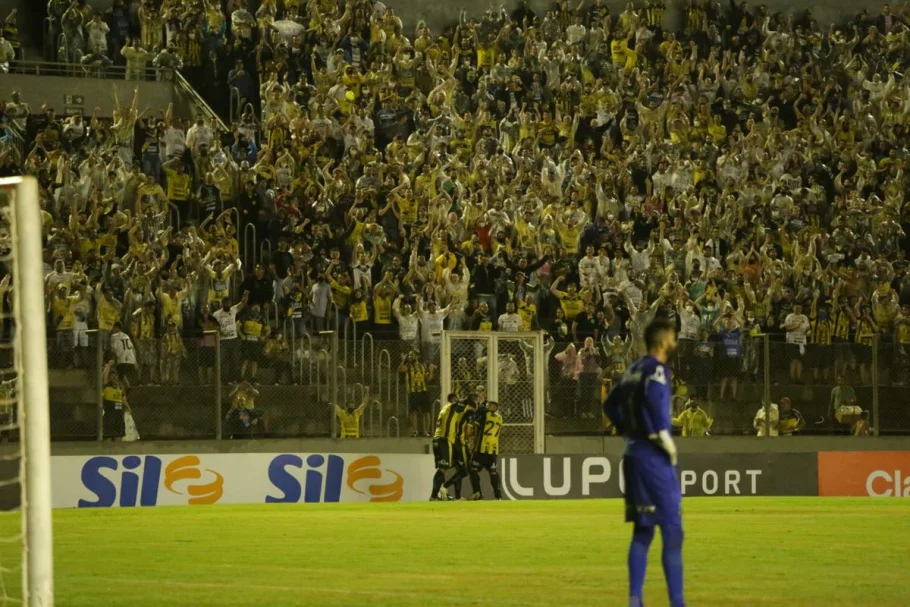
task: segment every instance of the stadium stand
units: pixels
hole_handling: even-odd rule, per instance
[[[679,320],[681,346],[674,381],[678,419],[685,433],[754,433],[763,386],[777,404],[781,431],[867,433],[874,398],[884,403],[871,425],[882,432],[907,432],[910,422],[901,387],[910,365],[910,285],[905,197],[910,85],[902,80],[910,59],[906,16],[890,9],[827,27],[805,12],[792,16],[736,4],[686,3],[680,31],[664,30],[665,5],[651,1],[614,13],[599,0],[535,11],[527,4],[460,19],[440,32],[420,23],[409,33],[391,8],[365,0],[293,3],[263,0],[253,13],[244,2],[143,2],[136,11],[119,0],[102,16],[76,3],[51,0],[46,58],[85,78],[186,80],[214,111],[183,122],[168,108],[145,109],[137,93],[107,117],[58,116],[4,95],[0,174],[33,173],[42,183],[55,438],[94,438],[102,425],[94,403],[125,404],[144,437],[210,436],[222,431],[210,408],[216,401],[232,436],[328,434],[335,400],[358,403],[367,388],[404,431],[409,395],[424,385],[438,404],[439,329],[548,331],[548,432],[606,432],[599,411],[600,394],[642,349],[642,328],[658,313]],[[516,384],[528,381],[527,358],[519,352],[500,361],[500,374]],[[453,363],[460,382],[474,382],[482,371],[468,352]],[[0,62],[16,74],[16,52],[0,41]],[[518,403],[506,416],[527,414]]]

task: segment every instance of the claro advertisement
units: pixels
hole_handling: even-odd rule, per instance
[[[910,497],[910,452],[886,451],[859,451],[855,452],[822,452],[818,453],[819,495],[826,496]]]

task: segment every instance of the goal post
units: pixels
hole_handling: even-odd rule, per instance
[[[442,403],[451,392],[463,398],[482,389],[487,400],[498,402],[500,412],[504,419],[501,443],[502,451],[516,453],[545,453],[545,391],[546,371],[543,332],[443,331],[440,350],[440,385]]]
[[[12,275],[11,286],[12,340],[16,403],[15,416],[9,425],[19,428],[19,444],[22,535],[22,604],[32,607],[50,607],[54,604],[51,495],[50,423],[48,387],[47,348],[44,308],[45,294],[42,246],[43,221],[37,181],[33,177],[0,178],[0,193],[3,197],[3,222],[8,231],[5,257],[6,271]]]

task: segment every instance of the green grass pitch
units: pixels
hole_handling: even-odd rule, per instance
[[[414,607],[450,605],[597,607],[626,605],[626,552],[631,528],[621,521],[622,502],[615,500],[577,501],[334,505],[177,507],[55,511],[54,520],[57,607],[346,606]],[[689,605],[910,606],[910,500],[791,498],[684,499],[686,590]],[[660,540],[655,538],[646,585],[646,600],[650,606],[667,605],[660,563]],[[18,516],[0,517],[0,532],[7,537],[17,532]],[[15,545],[2,544],[2,565],[10,566]],[[6,574],[7,593],[15,594],[16,576]]]

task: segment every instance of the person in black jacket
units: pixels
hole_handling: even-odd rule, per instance
[[[488,314],[492,319],[492,329],[495,329],[497,299],[496,294],[497,290],[496,285],[501,273],[501,269],[493,265],[491,258],[486,252],[480,254],[473,266],[469,265],[471,282],[469,294],[472,299],[477,299],[482,305],[486,304]],[[470,264],[473,258],[468,258]]]

